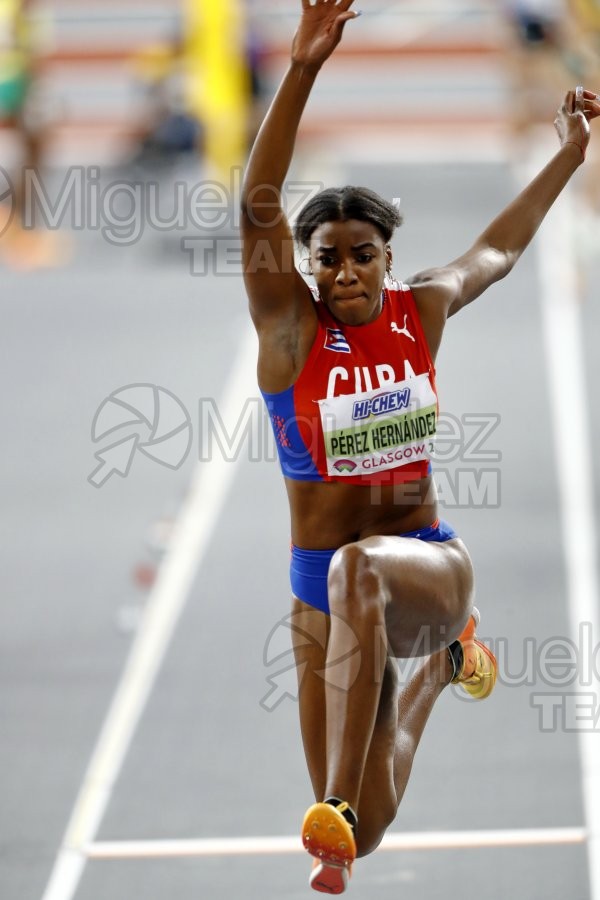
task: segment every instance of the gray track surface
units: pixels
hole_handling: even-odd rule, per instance
[[[173,390],[194,416],[200,396],[220,399],[247,316],[240,279],[190,276],[187,258],[153,234],[132,250],[108,248],[97,236],[83,236],[73,265],[55,273],[25,276],[2,271],[3,381],[2,627],[0,634],[0,764],[2,772],[0,883],[2,900],[39,900],[132,638],[121,626],[123,610],[142,607],[146,596],[131,580],[134,565],[152,559],[147,539],[155,520],[177,512],[193,470],[196,445],[185,465],[176,473],[138,455],[126,480],[114,477],[98,491],[85,480],[95,467],[90,430],[95,410],[114,389],[146,381]],[[269,715],[259,704],[269,687],[263,659],[265,640],[288,610],[288,526],[285,495],[275,463],[243,461],[124,767],[100,831],[101,840],[295,834],[311,795],[301,750],[296,705],[288,699]],[[534,258],[530,252],[510,278],[450,323],[437,368],[442,406],[453,413],[497,413],[502,422],[485,447],[502,453],[499,507],[443,510],[467,542],[476,564],[483,637],[494,639],[514,680],[523,666],[526,640],[568,635],[566,600]],[[492,700],[474,707],[447,691],[431,717],[394,830],[402,831],[581,826],[583,814],[576,734],[541,732],[531,693],[550,689],[537,673],[533,685],[500,684]],[[486,900],[515,896],[529,900],[586,900],[588,890],[584,847],[378,853],[356,866],[351,898],[438,900],[456,892]],[[506,167],[454,165],[347,168],[344,179],[366,183],[389,196],[402,195],[406,223],[395,241],[397,276],[449,260],[461,252],[515,191]],[[76,900],[160,900],[308,898],[308,858],[296,856],[88,864]],[[593,388],[600,374],[596,346],[600,314],[590,292],[584,311],[587,371]],[[598,440],[600,424],[596,397],[592,427]]]

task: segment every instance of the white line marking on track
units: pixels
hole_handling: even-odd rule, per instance
[[[298,836],[263,837],[138,841],[98,842],[85,845],[82,850],[90,860],[142,859],[259,855],[306,853]],[[387,833],[378,851],[454,849],[458,848],[471,849],[490,847],[502,847],[582,844],[587,837],[583,828],[543,828],[530,829],[446,832]]]
[[[570,192],[565,191],[541,228],[536,244],[542,293],[542,317],[558,479],[571,634],[577,645],[580,623],[589,623],[594,649],[600,645],[599,598],[596,550],[598,533],[593,503],[593,469],[590,451],[591,439],[587,411],[590,407],[585,376],[581,319],[573,249],[572,210]],[[589,729],[589,719],[578,731],[582,773],[583,799],[587,826],[591,900],[600,900],[600,731]],[[598,684],[585,685],[585,695],[594,697],[596,715],[600,709],[600,692]],[[568,426],[564,424],[563,417],[568,410]],[[535,171],[541,169],[536,160]]]
[[[186,602],[193,580],[207,548],[235,475],[238,462],[215,456],[210,462],[199,465],[191,485],[189,494],[176,522],[169,548],[162,563],[138,632],[93,753],[71,816],[57,859],[42,900],[71,900],[76,891],[87,860],[80,848],[94,840],[110,799],[116,781]],[[256,337],[248,326],[220,407],[223,420],[228,428],[241,410],[248,393],[248,385],[255,382]]]

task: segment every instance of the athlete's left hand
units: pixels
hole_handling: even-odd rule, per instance
[[[579,89],[567,93],[563,103],[557,113],[554,123],[562,146],[568,143],[573,143],[580,147],[583,161],[590,138],[590,131],[589,122],[600,115],[600,97],[592,91]]]

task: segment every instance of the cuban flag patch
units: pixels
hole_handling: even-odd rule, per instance
[[[340,329],[328,328],[326,330],[325,348],[336,352],[345,353],[351,353],[351,348],[343,333]]]

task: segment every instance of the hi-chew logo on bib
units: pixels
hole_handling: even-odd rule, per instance
[[[425,373],[400,383],[392,384],[383,392],[379,389],[358,394],[344,395],[319,401],[319,405],[326,451],[328,474],[337,476],[367,474],[377,470],[386,470],[431,458],[436,430],[437,412],[437,400],[428,377]]]
[[[372,416],[378,416],[396,410],[400,410],[408,407],[410,403],[411,393],[409,387],[402,390],[384,392],[379,394],[371,399],[361,400],[355,401],[353,409],[353,420],[367,419]]]

